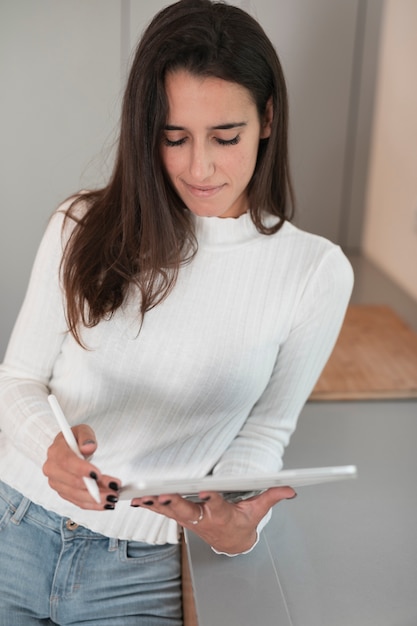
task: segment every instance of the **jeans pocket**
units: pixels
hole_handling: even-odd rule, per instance
[[[2,492],[0,490],[0,532],[6,528],[15,512],[15,508],[5,499]]]
[[[178,552],[179,548],[177,544],[167,544],[159,545],[147,544],[142,542],[132,541],[123,541],[121,546],[122,559],[126,561],[149,563],[171,558]]]
[[[11,520],[17,524],[20,523],[30,504],[30,500],[17,491],[0,480],[0,531],[4,530]]]

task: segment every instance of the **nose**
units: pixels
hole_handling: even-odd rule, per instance
[[[203,142],[194,142],[190,155],[190,173],[194,181],[203,181],[209,178],[214,172],[215,168],[213,156],[209,147]]]

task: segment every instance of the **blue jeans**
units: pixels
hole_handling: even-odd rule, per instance
[[[0,481],[0,626],[64,625],[113,626],[182,626],[180,549],[178,545],[155,546],[138,542],[110,539],[93,532],[36,505],[16,491]]]

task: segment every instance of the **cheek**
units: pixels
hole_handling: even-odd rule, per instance
[[[252,176],[255,168],[257,156],[257,150],[248,150],[240,152],[233,161],[233,167],[235,174],[238,179],[245,179],[248,183]]]
[[[180,169],[180,160],[179,155],[173,155],[173,151],[167,150],[161,150],[161,158],[163,166],[170,179],[172,180]]]

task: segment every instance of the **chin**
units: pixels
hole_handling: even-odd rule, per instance
[[[192,207],[188,206],[189,211],[195,215],[201,217],[222,217],[223,213],[217,210],[204,207]]]

